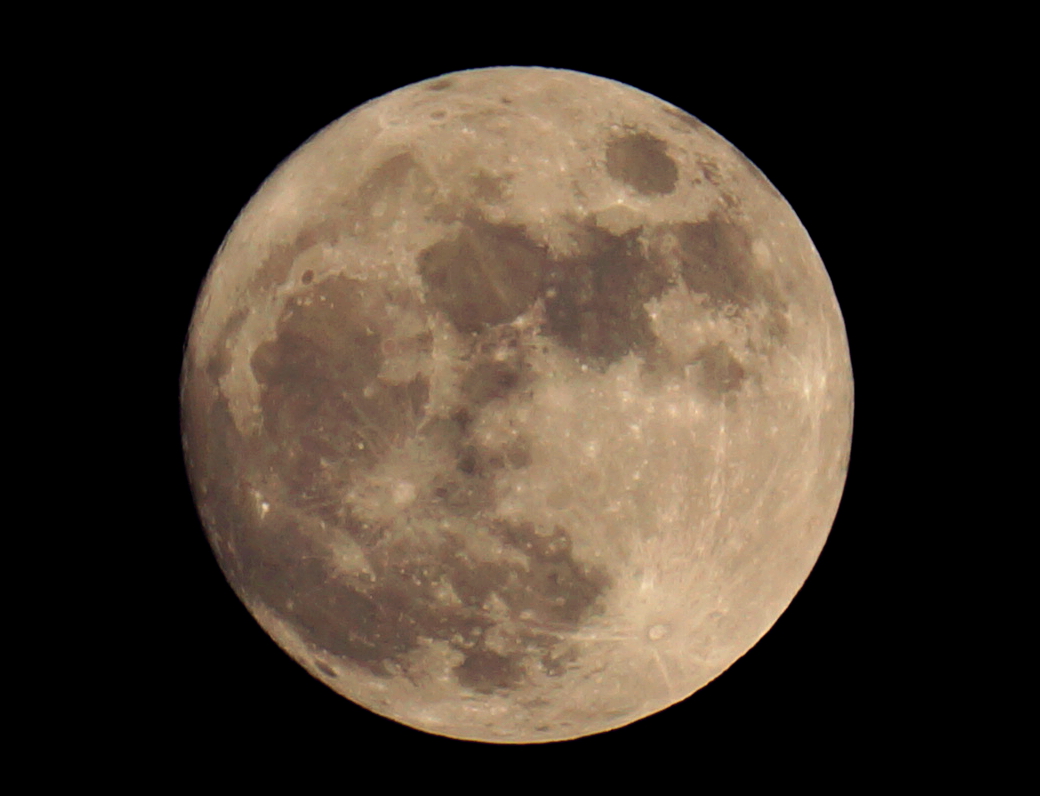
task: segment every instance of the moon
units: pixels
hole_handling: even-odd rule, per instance
[[[824,265],[795,212],[760,171],[727,141],[686,112],[628,85],[574,71],[509,66],[456,72],[400,89],[355,109],[313,136],[270,176],[235,221],[209,269],[190,327],[181,378],[182,436],[191,488],[212,549],[231,587],[268,634],[317,680],[373,712],[431,734],[513,745],[573,739],[630,724],[687,698],[728,668],[766,633],[803,585],[825,542],[842,496],[851,444],[853,380],[843,319]]]

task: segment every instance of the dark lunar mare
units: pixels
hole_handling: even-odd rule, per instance
[[[600,371],[633,351],[651,362],[665,358],[644,306],[681,280],[715,306],[746,307],[772,289],[754,270],[749,239],[740,226],[722,216],[667,228],[637,228],[618,236],[587,220],[573,227],[580,255],[554,259],[519,226],[491,223],[472,214],[417,256],[428,309],[442,312],[470,342],[459,376],[460,402],[443,417],[426,417],[430,383],[421,375],[400,384],[379,378],[393,335],[391,306],[415,309],[417,300],[376,281],[308,275],[278,322],[276,338],[257,347],[250,363],[261,392],[262,429],[250,438],[241,437],[214,383],[229,365],[217,355],[207,365],[207,375],[187,380],[185,428],[196,456],[191,475],[214,547],[235,589],[248,600],[258,600],[289,623],[312,646],[375,675],[422,677],[408,668],[409,656],[431,641],[445,642],[462,655],[454,671],[461,686],[483,693],[519,686],[535,666],[549,676],[562,675],[573,661],[560,634],[578,628],[601,609],[610,578],[574,559],[569,530],[492,520],[497,476],[531,464],[528,443],[520,437],[502,448],[490,448],[471,432],[481,412],[496,401],[525,400],[533,385],[526,341],[510,323],[541,299],[545,314],[542,332]],[[352,484],[417,433],[454,458],[455,468],[439,474],[415,499],[424,523],[452,520],[438,541],[410,547],[389,527],[361,520],[344,500]],[[622,139],[608,157],[635,186],[655,190],[668,184],[667,155],[648,138]],[[746,373],[723,345],[703,346],[699,355],[705,384],[720,395],[740,388]],[[526,560],[477,561],[468,552],[463,529],[468,521]],[[337,533],[350,536],[364,552],[371,571],[351,575],[336,567],[332,544]],[[515,621],[510,639],[489,644],[486,633],[494,624],[487,607],[494,597]],[[678,241],[678,260],[668,258],[653,244],[665,230]],[[383,176],[393,182],[413,166],[398,158]],[[263,491],[269,507],[260,515],[252,489]],[[443,601],[443,584],[449,584],[458,601]],[[272,263],[280,277],[286,269],[277,252]],[[426,355],[432,340],[427,334],[417,343]]]

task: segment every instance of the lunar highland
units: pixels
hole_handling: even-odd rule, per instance
[[[237,219],[211,265],[192,320],[182,373],[182,428],[188,475],[209,542],[231,586],[263,628],[315,678],[373,712],[434,734],[501,744],[567,740],[620,727],[682,701],[724,671],[767,632],[803,584],[827,539],[842,494],[851,442],[853,383],[843,320],[824,265],[794,211],[757,168],[724,139],[680,108],[618,82],[566,70],[515,67],[457,72],[400,89],[355,109],[310,139],[269,177]]]

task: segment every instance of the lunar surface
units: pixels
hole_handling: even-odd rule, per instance
[[[523,743],[570,739],[622,726],[683,700],[725,670],[770,628],[808,576],[833,522],[843,487],[851,441],[852,377],[842,316],[824,266],[796,214],[763,175],[729,143],[686,112],[626,85],[575,72],[537,68],[494,68],[455,73],[404,88],[355,109],[311,138],[264,183],[234,224],[210,268],[195,311],[182,368],[182,425],[188,473],[208,539],[230,584],[264,629],[315,678],[373,712],[434,734],[489,742]]]

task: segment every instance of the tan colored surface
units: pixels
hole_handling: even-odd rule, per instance
[[[454,737],[504,742],[543,741],[580,736],[623,725],[681,700],[718,675],[767,631],[806,579],[833,521],[844,481],[851,432],[852,380],[842,319],[823,265],[794,213],[761,174],[725,141],[680,110],[629,87],[572,71],[516,68],[474,70],[411,86],[364,105],[319,133],[272,175],[243,212],[217,255],[196,309],[184,369],[184,435],[193,489],[214,549],[230,582],[266,630],[316,676],[352,700],[415,727]]]

